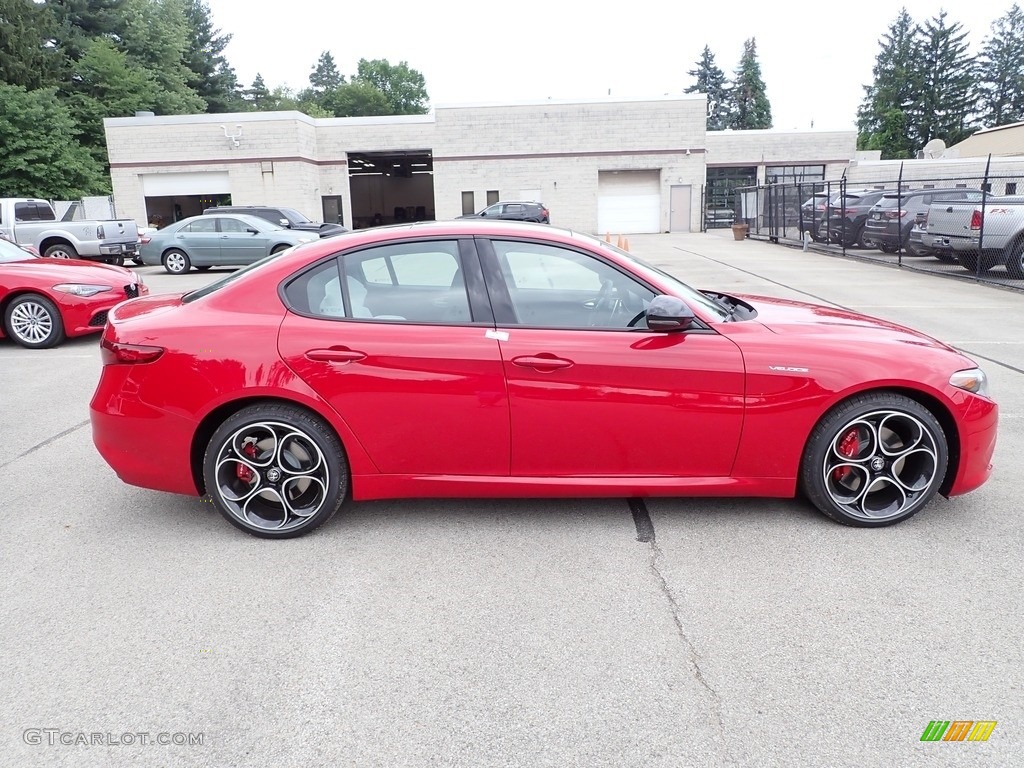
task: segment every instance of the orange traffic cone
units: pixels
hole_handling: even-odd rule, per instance
[[[624,243],[623,248],[626,252],[630,251],[628,238],[624,238]]]
[[[610,233],[606,232],[605,239],[604,237],[605,242],[611,244],[611,240]]]
[[[624,240],[621,234],[617,236],[617,242],[616,244],[618,248],[622,249],[624,244]]]

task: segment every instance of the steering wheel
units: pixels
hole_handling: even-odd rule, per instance
[[[614,283],[609,278],[602,283],[599,293],[594,301],[593,309],[592,307],[589,326],[593,327],[598,324],[600,313],[608,307],[612,302],[615,289]]]

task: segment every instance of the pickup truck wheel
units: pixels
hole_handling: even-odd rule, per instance
[[[168,273],[176,275],[185,274],[190,270],[191,266],[190,260],[186,253],[177,249],[171,249],[164,254],[162,259],[164,268]]]
[[[938,260],[943,263],[950,264],[956,264],[957,261],[954,255],[948,251],[942,249],[933,251],[932,255]]]
[[[975,253],[959,253],[956,257],[962,267],[973,274],[979,272],[979,266],[978,255]],[[982,258],[980,266],[980,273],[987,273],[994,265],[990,258]]]
[[[123,256],[116,256],[108,259],[107,263],[118,266],[124,266],[125,260]]]
[[[1014,279],[1024,279],[1024,241],[1019,241],[1010,246],[1006,264],[1006,269],[1010,277]]]
[[[34,349],[48,348],[58,344],[66,337],[61,316],[55,304],[43,295],[27,294],[15,298],[8,306],[4,314],[4,322],[7,335],[23,347]]]
[[[66,244],[58,244],[49,247],[44,251],[44,256],[52,258],[73,259],[78,259],[78,254],[74,247]]]

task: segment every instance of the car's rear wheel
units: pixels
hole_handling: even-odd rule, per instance
[[[979,270],[979,258],[977,253],[972,253],[964,252],[956,254],[956,260],[968,271],[976,274]],[[995,264],[994,260],[990,257],[983,257],[980,261],[980,273],[987,273]]]
[[[954,255],[950,251],[942,249],[932,250],[932,255],[939,261],[946,264],[954,264],[958,262]]]
[[[896,393],[874,393],[854,397],[833,408],[813,430],[803,456],[800,479],[803,492],[822,513],[843,524],[861,527],[879,527],[893,524],[911,517],[927,504],[937,491],[946,473],[948,449],[945,433],[933,414],[916,401]]]
[[[1006,263],[1006,269],[1010,277],[1014,279],[1024,279],[1024,239],[1010,245]]]
[[[262,538],[291,538],[309,533],[332,517],[344,501],[349,485],[349,471],[343,448],[333,431],[317,417],[294,405],[267,403],[250,406],[231,416],[217,429],[207,446],[203,465],[206,490],[223,516],[241,530]]]
[[[8,305],[4,314],[5,329],[8,336],[21,346],[33,349],[49,348],[59,344],[65,337],[63,322],[57,306],[49,299],[44,296],[33,294],[26,294],[16,298]]]
[[[894,244],[878,241],[878,248],[883,252],[887,254],[893,254],[897,252],[898,246]]]
[[[78,254],[75,248],[68,244],[60,243],[49,247],[45,250],[43,255],[50,258],[73,259],[78,259]]]
[[[211,268],[210,265],[204,265],[200,266],[195,266],[195,269],[200,272],[205,272],[207,271]]]
[[[167,272],[175,275],[187,273],[191,267],[190,259],[186,253],[177,249],[170,249],[163,255],[162,262],[164,267]]]

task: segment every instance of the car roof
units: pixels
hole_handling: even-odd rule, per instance
[[[186,218],[174,223],[172,226],[190,223],[196,220],[207,220],[214,217],[229,218],[235,218],[246,222],[265,226],[272,223],[260,217],[249,214],[231,211],[219,211],[211,214],[207,213]]]

